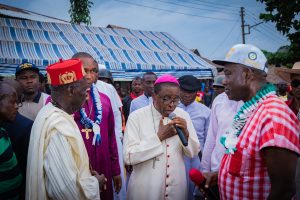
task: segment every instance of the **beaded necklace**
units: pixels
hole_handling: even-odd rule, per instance
[[[265,84],[256,94],[256,95],[246,102],[243,105],[235,116],[231,128],[225,133],[227,134],[222,135],[220,141],[222,144],[226,149],[226,154],[233,154],[237,150],[236,146],[238,142],[238,136],[241,134],[242,130],[246,123],[248,119],[256,108],[267,98],[272,95],[276,94],[276,88],[274,85],[270,84]]]
[[[92,98],[93,104],[95,108],[95,121],[91,120],[87,115],[84,108],[81,108],[80,113],[80,120],[81,124],[85,126],[85,128],[92,128],[94,135],[92,143],[92,145],[96,145],[95,144],[99,145],[101,142],[100,125],[102,121],[102,104],[100,99],[100,95],[95,85],[93,84],[92,84],[90,92],[90,94]]]

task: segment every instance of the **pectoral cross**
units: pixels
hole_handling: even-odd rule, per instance
[[[153,169],[155,169],[155,162],[160,160],[156,157],[153,159]]]
[[[88,141],[89,137],[89,133],[92,132],[92,129],[84,128],[86,129],[81,129],[81,133],[82,132],[86,134],[86,138]]]

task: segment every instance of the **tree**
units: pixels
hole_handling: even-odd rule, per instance
[[[277,66],[278,65],[282,65],[287,67],[291,67],[293,64],[294,63],[290,61],[294,58],[292,58],[291,54],[289,54],[289,52],[290,46],[282,46],[284,47],[280,47],[277,52],[274,53],[266,51],[267,50],[262,50],[263,52],[266,56],[269,64],[273,64]],[[283,48],[284,48],[284,50],[280,50]]]
[[[265,9],[266,13],[261,13],[259,18],[267,22],[268,21],[274,22],[276,25],[276,29],[288,37],[291,43],[289,47],[287,52],[276,52],[273,56],[273,58],[277,57],[277,61],[284,60],[288,62],[287,64],[291,66],[290,64],[300,60],[300,20],[299,16],[300,10],[300,0],[256,0],[266,4],[266,8]],[[273,63],[276,64],[285,64],[283,63]]]
[[[69,10],[69,12],[71,19],[71,23],[74,24],[79,24],[83,23],[87,25],[91,25],[90,11],[89,10],[93,4],[94,3],[89,0],[70,0],[71,6]]]

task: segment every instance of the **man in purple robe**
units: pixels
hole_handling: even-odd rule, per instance
[[[112,181],[114,184],[115,192],[119,192],[122,186],[122,183],[120,175],[120,168],[118,158],[118,152],[114,128],[114,118],[111,103],[109,99],[105,94],[98,92],[98,89],[93,90],[93,86],[92,84],[96,78],[96,73],[98,69],[93,65],[94,60],[92,56],[83,52],[74,54],[73,58],[78,58],[82,61],[86,74],[85,76],[88,82],[92,87],[87,95],[87,99],[81,111],[75,113],[74,118],[80,130],[90,159],[91,169],[96,171],[100,174],[104,174],[107,180],[106,190],[100,192],[101,199],[109,200],[113,200],[113,190]],[[100,97],[101,106],[96,101]],[[100,131],[100,136],[98,139],[97,135]]]

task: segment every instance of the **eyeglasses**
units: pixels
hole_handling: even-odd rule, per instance
[[[291,81],[291,86],[295,88],[297,88],[300,84],[300,80],[295,79]]]
[[[170,98],[172,97],[166,96],[162,97],[158,95],[162,100],[165,105],[167,105],[171,104],[173,101],[174,105],[178,106],[177,105],[179,104],[180,98],[179,96],[178,96],[174,98]]]

